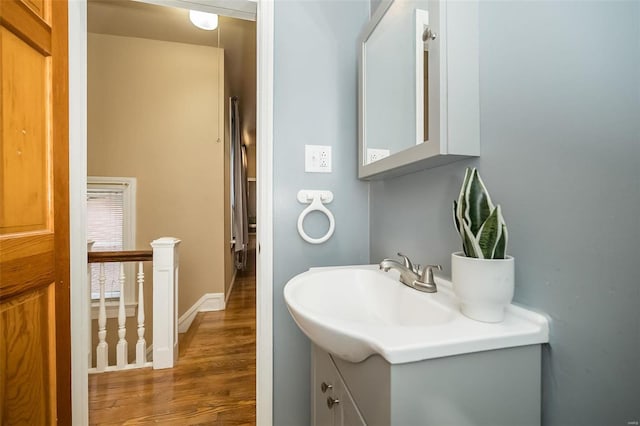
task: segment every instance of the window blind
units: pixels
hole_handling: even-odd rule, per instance
[[[120,189],[107,190],[101,189],[88,189],[87,207],[88,239],[94,242],[92,251],[119,251],[124,249],[124,191]],[[105,288],[105,298],[119,298],[119,263],[105,263],[105,273],[106,277]],[[91,264],[91,299],[99,299],[99,276],[100,264]]]

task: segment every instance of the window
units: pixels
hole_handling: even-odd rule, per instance
[[[106,177],[88,177],[87,198],[87,230],[88,240],[93,243],[91,251],[112,251],[129,250],[135,248],[135,200],[136,178]],[[108,299],[107,308],[109,317],[117,316],[117,301],[120,295],[119,283],[120,263],[105,263],[105,298]],[[127,307],[127,316],[133,315],[135,304],[135,263],[125,263],[125,303]],[[90,264],[91,298],[96,306],[100,296],[99,280],[100,264]]]

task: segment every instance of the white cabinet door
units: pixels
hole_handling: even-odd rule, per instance
[[[327,398],[336,398],[335,393],[335,386],[339,379],[338,373],[331,359],[327,353],[321,350],[314,345],[312,353],[312,387],[311,391],[312,403],[312,426],[332,426],[339,425],[336,414],[338,410],[328,407],[327,402]]]
[[[312,426],[367,426],[364,421],[347,387],[329,354],[314,345],[312,353],[312,422]]]
[[[367,426],[357,407],[344,382],[343,382],[339,376],[335,388],[335,397],[340,401],[333,408],[336,412],[337,420],[337,425],[344,426]]]

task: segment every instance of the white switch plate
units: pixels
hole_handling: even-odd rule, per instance
[[[332,157],[331,146],[309,145],[305,145],[305,172],[318,173],[332,173]]]

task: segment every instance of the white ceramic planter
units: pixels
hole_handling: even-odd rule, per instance
[[[506,307],[511,303],[514,293],[514,258],[510,256],[505,259],[481,259],[466,257],[463,252],[452,253],[452,283],[454,292],[460,301],[460,310],[465,316],[478,321],[495,323],[503,321]]]

